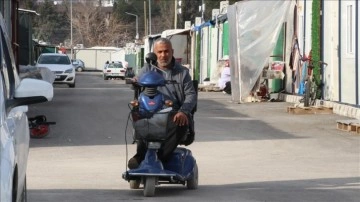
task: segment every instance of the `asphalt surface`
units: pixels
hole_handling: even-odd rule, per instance
[[[360,136],[345,132],[336,129],[336,120],[348,118],[334,114],[322,115],[294,115],[286,113],[286,108],[293,104],[282,102],[270,102],[237,104],[230,102],[230,97],[219,92],[199,92],[198,110],[195,115],[196,129],[196,141],[188,147],[196,158],[199,168],[199,189],[190,191],[180,185],[162,185],[156,188],[155,197],[145,198],[141,190],[130,190],[127,182],[120,177],[125,170],[126,154],[130,156],[136,151],[133,144],[126,146],[124,137],[127,130],[127,142],[131,144],[131,136],[126,128],[128,112],[127,104],[132,96],[132,91],[120,80],[103,81],[97,73],[84,73],[77,74],[77,85],[75,89],[59,86],[55,86],[55,96],[52,102],[30,107],[29,115],[46,114],[49,121],[56,121],[58,125],[52,126],[50,135],[42,139],[31,139],[27,177],[29,201],[70,201],[164,201],[248,201],[301,202],[305,201],[328,202],[359,201],[360,195]]]

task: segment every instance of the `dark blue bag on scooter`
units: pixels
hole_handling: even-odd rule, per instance
[[[172,119],[176,112],[172,111],[171,112],[171,108],[166,108],[168,109],[162,110],[154,114],[149,118],[141,118],[133,122],[133,126],[135,130],[135,139],[139,139],[154,140],[163,141],[169,138],[169,136],[175,132],[177,127],[176,125],[172,120]]]

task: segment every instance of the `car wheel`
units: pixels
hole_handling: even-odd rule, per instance
[[[21,199],[20,201],[23,202],[27,202],[27,189],[26,176],[25,179],[24,184],[22,192]]]
[[[80,67],[79,66],[76,70],[79,72],[82,72],[84,70]]]
[[[17,188],[18,184],[17,174],[15,170],[13,178],[12,193],[12,202],[16,202],[17,200],[17,190],[18,192]]]
[[[19,191],[21,190],[17,190],[18,182],[18,178],[14,176],[13,182],[12,193],[12,202],[16,202],[19,201],[23,202],[27,202],[27,191],[26,174],[25,176],[24,183],[23,187],[21,191],[20,200],[18,200],[17,195],[18,191]],[[17,175],[16,173],[15,175]]]
[[[69,84],[67,85],[71,88],[75,88],[75,82],[73,84]]]
[[[108,80],[108,77],[107,76],[103,76],[104,80]]]

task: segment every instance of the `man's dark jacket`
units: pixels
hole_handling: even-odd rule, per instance
[[[197,94],[194,88],[192,80],[188,69],[176,62],[173,57],[171,64],[172,68],[164,71],[159,70],[153,66],[145,65],[140,71],[138,75],[138,80],[146,71],[156,71],[164,76],[165,80],[175,81],[177,82],[172,82],[162,87],[158,87],[158,89],[164,96],[166,101],[169,99],[173,101],[174,105],[174,109],[181,111],[188,115],[190,115],[197,102]]]

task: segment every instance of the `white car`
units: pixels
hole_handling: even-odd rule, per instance
[[[3,18],[0,13],[0,73],[0,135],[0,202],[11,202],[26,201],[26,172],[29,149],[29,130],[28,119],[26,113],[28,109],[27,105],[49,101],[53,99],[53,87],[51,83],[41,80],[29,78],[20,79],[17,72],[11,44],[8,36],[6,32],[5,24]]]
[[[36,67],[45,67],[51,70],[55,75],[55,79],[54,84],[67,84],[70,88],[74,88],[75,86],[75,78],[76,74],[75,72],[75,68],[72,64],[71,60],[69,58],[66,54],[54,53],[42,53],[39,57],[37,63],[36,62]]]
[[[110,62],[109,64],[107,64],[104,66],[103,75],[104,80],[108,80],[110,78],[118,78],[125,79],[125,76],[126,68],[123,64],[122,62],[118,61],[114,62]]]

